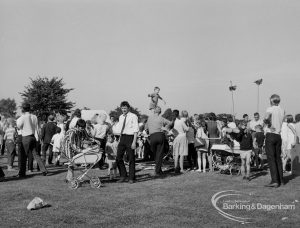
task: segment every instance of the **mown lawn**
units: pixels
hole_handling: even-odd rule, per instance
[[[0,201],[1,227],[299,227],[300,219],[300,177],[286,176],[287,184],[277,189],[263,187],[268,183],[270,178],[267,171],[255,173],[254,179],[250,181],[242,181],[240,176],[232,176],[215,173],[205,173],[190,172],[180,175],[175,175],[170,172],[163,178],[155,179],[150,176],[151,170],[138,170],[137,175],[137,182],[133,184],[111,182],[106,176],[107,171],[95,169],[91,171],[102,179],[104,186],[99,189],[93,189],[87,182],[76,190],[70,190],[64,180],[66,172],[65,168],[48,167],[52,175],[44,177],[37,173],[30,174],[29,178],[21,180],[16,179],[12,177],[16,172],[9,173],[4,170],[9,180],[0,183]],[[279,210],[233,211],[238,215],[251,217],[254,221],[249,224],[243,224],[228,219],[219,214],[212,204],[211,199],[214,194],[225,190],[236,190],[251,194],[248,199],[258,202],[270,204],[295,204],[295,210]],[[27,205],[37,195],[52,206],[30,212],[26,209]],[[3,158],[0,163],[3,168]]]

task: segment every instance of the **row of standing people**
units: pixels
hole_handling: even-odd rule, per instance
[[[16,121],[12,118],[8,118],[8,126],[5,130],[4,136],[7,155],[7,161],[8,171],[16,171],[13,167],[16,155],[18,155],[18,168],[19,170],[18,177],[22,178],[26,177],[26,166],[28,166],[28,171],[33,173],[34,167],[34,160],[36,161],[38,170],[42,171],[42,175],[47,175],[48,172],[46,166],[47,151],[49,153],[48,158],[48,164],[52,164],[53,156],[53,149],[55,153],[58,151],[57,141],[61,141],[65,131],[63,115],[57,120],[54,115],[49,115],[47,123],[41,123],[33,113],[29,104],[25,104],[22,110],[22,114]]]

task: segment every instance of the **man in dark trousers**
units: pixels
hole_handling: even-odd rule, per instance
[[[166,140],[164,131],[168,129],[165,127],[171,125],[171,122],[161,116],[160,117],[161,112],[161,108],[157,105],[154,109],[154,114],[150,115],[146,124],[145,128],[149,131],[150,137],[150,141],[151,149],[155,155],[155,165],[156,163],[155,171],[153,175],[156,177],[161,176],[163,173],[161,169],[163,157],[163,153],[165,149],[165,142]]]
[[[282,143],[281,134],[281,129],[285,113],[284,109],[280,107],[280,96],[274,93],[270,98],[270,107],[266,111],[264,122],[268,124],[269,131],[266,134],[265,145],[265,149],[267,157],[268,164],[270,169],[271,181],[269,184],[265,185],[267,187],[272,187],[277,188],[281,185],[285,185],[283,178],[283,170],[281,154],[282,153],[281,149]]]
[[[38,137],[38,121],[37,116],[31,113],[31,108],[30,104],[27,103],[23,105],[23,113],[17,120],[17,127],[21,130],[22,138],[22,143],[23,147],[18,151],[21,152],[20,159],[20,167],[18,177],[21,178],[25,178],[26,176],[26,164],[28,156],[30,153],[32,154],[44,176],[47,175],[48,172],[43,163],[40,157],[36,152],[36,142],[39,138]]]
[[[134,113],[129,112],[130,106],[127,101],[123,101],[120,106],[123,114],[119,118],[119,122],[117,128],[118,133],[120,133],[120,141],[118,146],[117,153],[116,161],[119,171],[121,179],[117,182],[126,182],[127,173],[123,158],[125,150],[129,158],[129,183],[135,183],[135,152],[137,139],[137,135],[139,130],[138,122],[138,118]]]
[[[49,165],[52,164],[53,154],[51,142],[51,140],[53,136],[56,132],[57,127],[58,128],[55,122],[54,121],[54,115],[50,114],[48,117],[48,121],[43,127],[41,133],[41,139],[43,143],[42,148],[42,159],[45,165],[46,161],[46,154],[47,150],[49,150],[48,163]]]

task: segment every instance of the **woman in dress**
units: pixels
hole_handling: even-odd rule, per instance
[[[173,130],[175,137],[173,144],[173,149],[174,163],[175,173],[178,173],[183,172],[183,168],[184,156],[188,156],[188,143],[186,133],[187,132],[189,128],[188,127],[185,123],[185,119],[181,119],[179,115],[179,111],[178,110],[174,110],[173,112],[174,116],[174,125]],[[178,159],[179,161],[179,168],[178,165]]]

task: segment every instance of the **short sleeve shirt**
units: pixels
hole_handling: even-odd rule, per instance
[[[271,114],[271,127],[270,129],[272,133],[280,134],[283,121],[284,117],[284,111],[279,105],[277,106],[272,106],[268,108],[266,112],[270,114]]]

